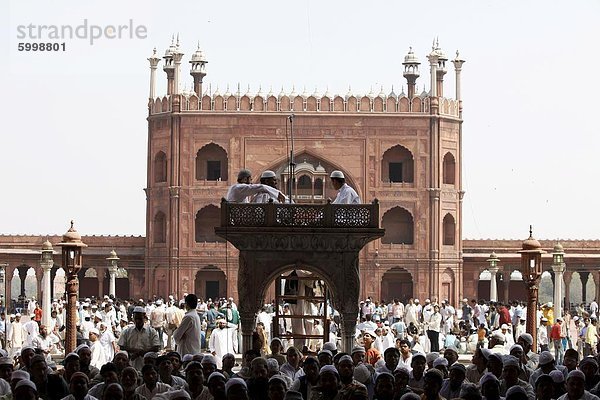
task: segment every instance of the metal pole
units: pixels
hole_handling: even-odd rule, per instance
[[[288,185],[289,183],[289,200],[290,204],[292,203],[293,191],[294,188],[295,174],[294,147],[293,124],[294,114],[289,115],[290,127],[291,146],[290,159],[290,163],[289,167],[290,175]]]

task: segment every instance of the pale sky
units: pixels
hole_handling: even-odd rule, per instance
[[[0,234],[63,234],[72,218],[81,234],[144,234],[147,136],[148,58],[155,46],[162,57],[173,33],[179,33],[184,56],[182,86],[191,84],[188,62],[199,41],[209,63],[205,84],[224,93],[228,84],[233,93],[239,81],[244,92],[249,84],[252,92],[297,88],[296,91],[346,93],[350,84],[354,93],[390,91],[393,84],[396,94],[404,84],[402,61],[410,45],[423,64],[417,90],[429,89],[426,61],[434,37],[439,37],[439,45],[452,60],[457,48],[464,59],[462,95],[464,104],[463,181],[466,194],[464,203],[463,238],[526,238],[531,223],[538,239],[600,239],[598,154],[600,149],[597,121],[600,87],[599,73],[600,1],[373,1],[178,1],[18,1],[1,2],[0,9],[2,59],[0,73],[2,130],[0,136]],[[81,25],[86,18],[89,25],[144,25],[148,31],[146,39],[98,39],[92,46],[86,39],[55,40],[66,45],[65,52],[17,52],[18,42],[37,42],[18,38],[18,25]],[[445,93],[453,97],[453,68],[450,64]],[[165,75],[159,67],[157,93],[165,92]]]

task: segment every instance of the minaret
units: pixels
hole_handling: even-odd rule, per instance
[[[419,69],[420,62],[413,52],[411,47],[409,47],[409,51],[405,58],[403,63],[404,67],[403,75],[406,79],[408,83],[408,98],[411,99],[414,97],[415,93],[416,79],[420,76]]]
[[[157,55],[157,51],[154,47],[153,52],[153,53],[151,57],[147,59],[150,63],[150,68],[151,72],[150,77],[150,86],[149,99],[154,101],[155,97],[155,78],[157,66],[160,61],[160,59]]]
[[[163,56],[164,62],[163,70],[164,70],[167,76],[167,95],[170,95],[174,93],[174,85],[173,83],[175,67],[173,61],[173,53],[177,51],[174,40],[174,35],[172,38],[171,44],[167,50],[165,51],[165,55]]]
[[[445,64],[448,59],[441,49],[440,50],[438,39],[436,39],[435,52],[437,53],[438,57],[437,80],[437,97],[443,97],[443,84],[444,76],[447,72]]]
[[[175,50],[172,54],[174,66],[173,92],[173,94],[179,94],[180,92],[179,86],[180,72],[180,67],[182,58],[184,54],[180,49],[179,36],[178,34]]]
[[[462,66],[465,61],[460,58],[458,50],[457,50],[455,59],[451,62],[454,64],[455,72],[455,95],[456,99],[459,103],[459,116],[462,116],[462,111],[461,88],[461,74]]]
[[[435,41],[432,47],[432,52],[427,56],[430,66],[430,93],[429,93],[431,104],[431,112],[436,113],[438,106],[437,95],[437,75],[438,61],[439,55],[435,48]]]
[[[193,90],[197,95],[200,99],[202,96],[202,85],[203,79],[206,75],[206,65],[208,62],[205,58],[202,51],[200,49],[200,45],[198,42],[198,47],[195,53],[193,54],[190,62],[191,66],[190,74],[193,78],[194,82]]]

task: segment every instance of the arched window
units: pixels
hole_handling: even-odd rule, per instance
[[[444,216],[443,222],[443,245],[455,245],[455,221],[453,216],[449,213]]]
[[[154,180],[156,183],[163,182],[167,182],[167,161],[165,152],[159,151],[156,155],[154,161]]]
[[[166,243],[166,218],[163,212],[160,211],[155,214],[153,232],[154,243]]]
[[[315,194],[322,194],[323,188],[323,180],[320,178],[316,178],[318,179],[315,179],[314,188],[315,190]]]
[[[216,226],[220,226],[220,209],[213,205],[208,205],[197,212],[195,219],[195,241],[200,243],[203,242],[224,242],[224,239],[216,235],[214,229]]]
[[[219,181],[228,181],[228,165],[227,154],[224,149],[213,143],[211,143],[204,146],[197,152],[196,161],[196,180]]]
[[[414,162],[412,153],[407,149],[399,144],[385,151],[382,158],[382,182],[404,182],[409,183],[414,182]]]
[[[455,184],[455,159],[452,153],[449,152],[444,155],[443,161],[443,184]]]
[[[382,239],[382,243],[387,244],[414,244],[414,225],[413,216],[405,209],[401,207],[394,207],[385,213],[382,219],[382,226],[385,230],[385,235]]]
[[[311,178],[307,175],[303,175],[299,177],[297,184],[298,195],[311,195],[312,193],[312,183]]]

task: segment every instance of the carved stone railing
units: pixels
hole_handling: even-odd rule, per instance
[[[222,198],[221,207],[221,227],[283,227],[340,228],[379,228],[379,204],[377,198],[370,204],[315,204],[305,205],[301,204],[257,203],[229,203]]]

